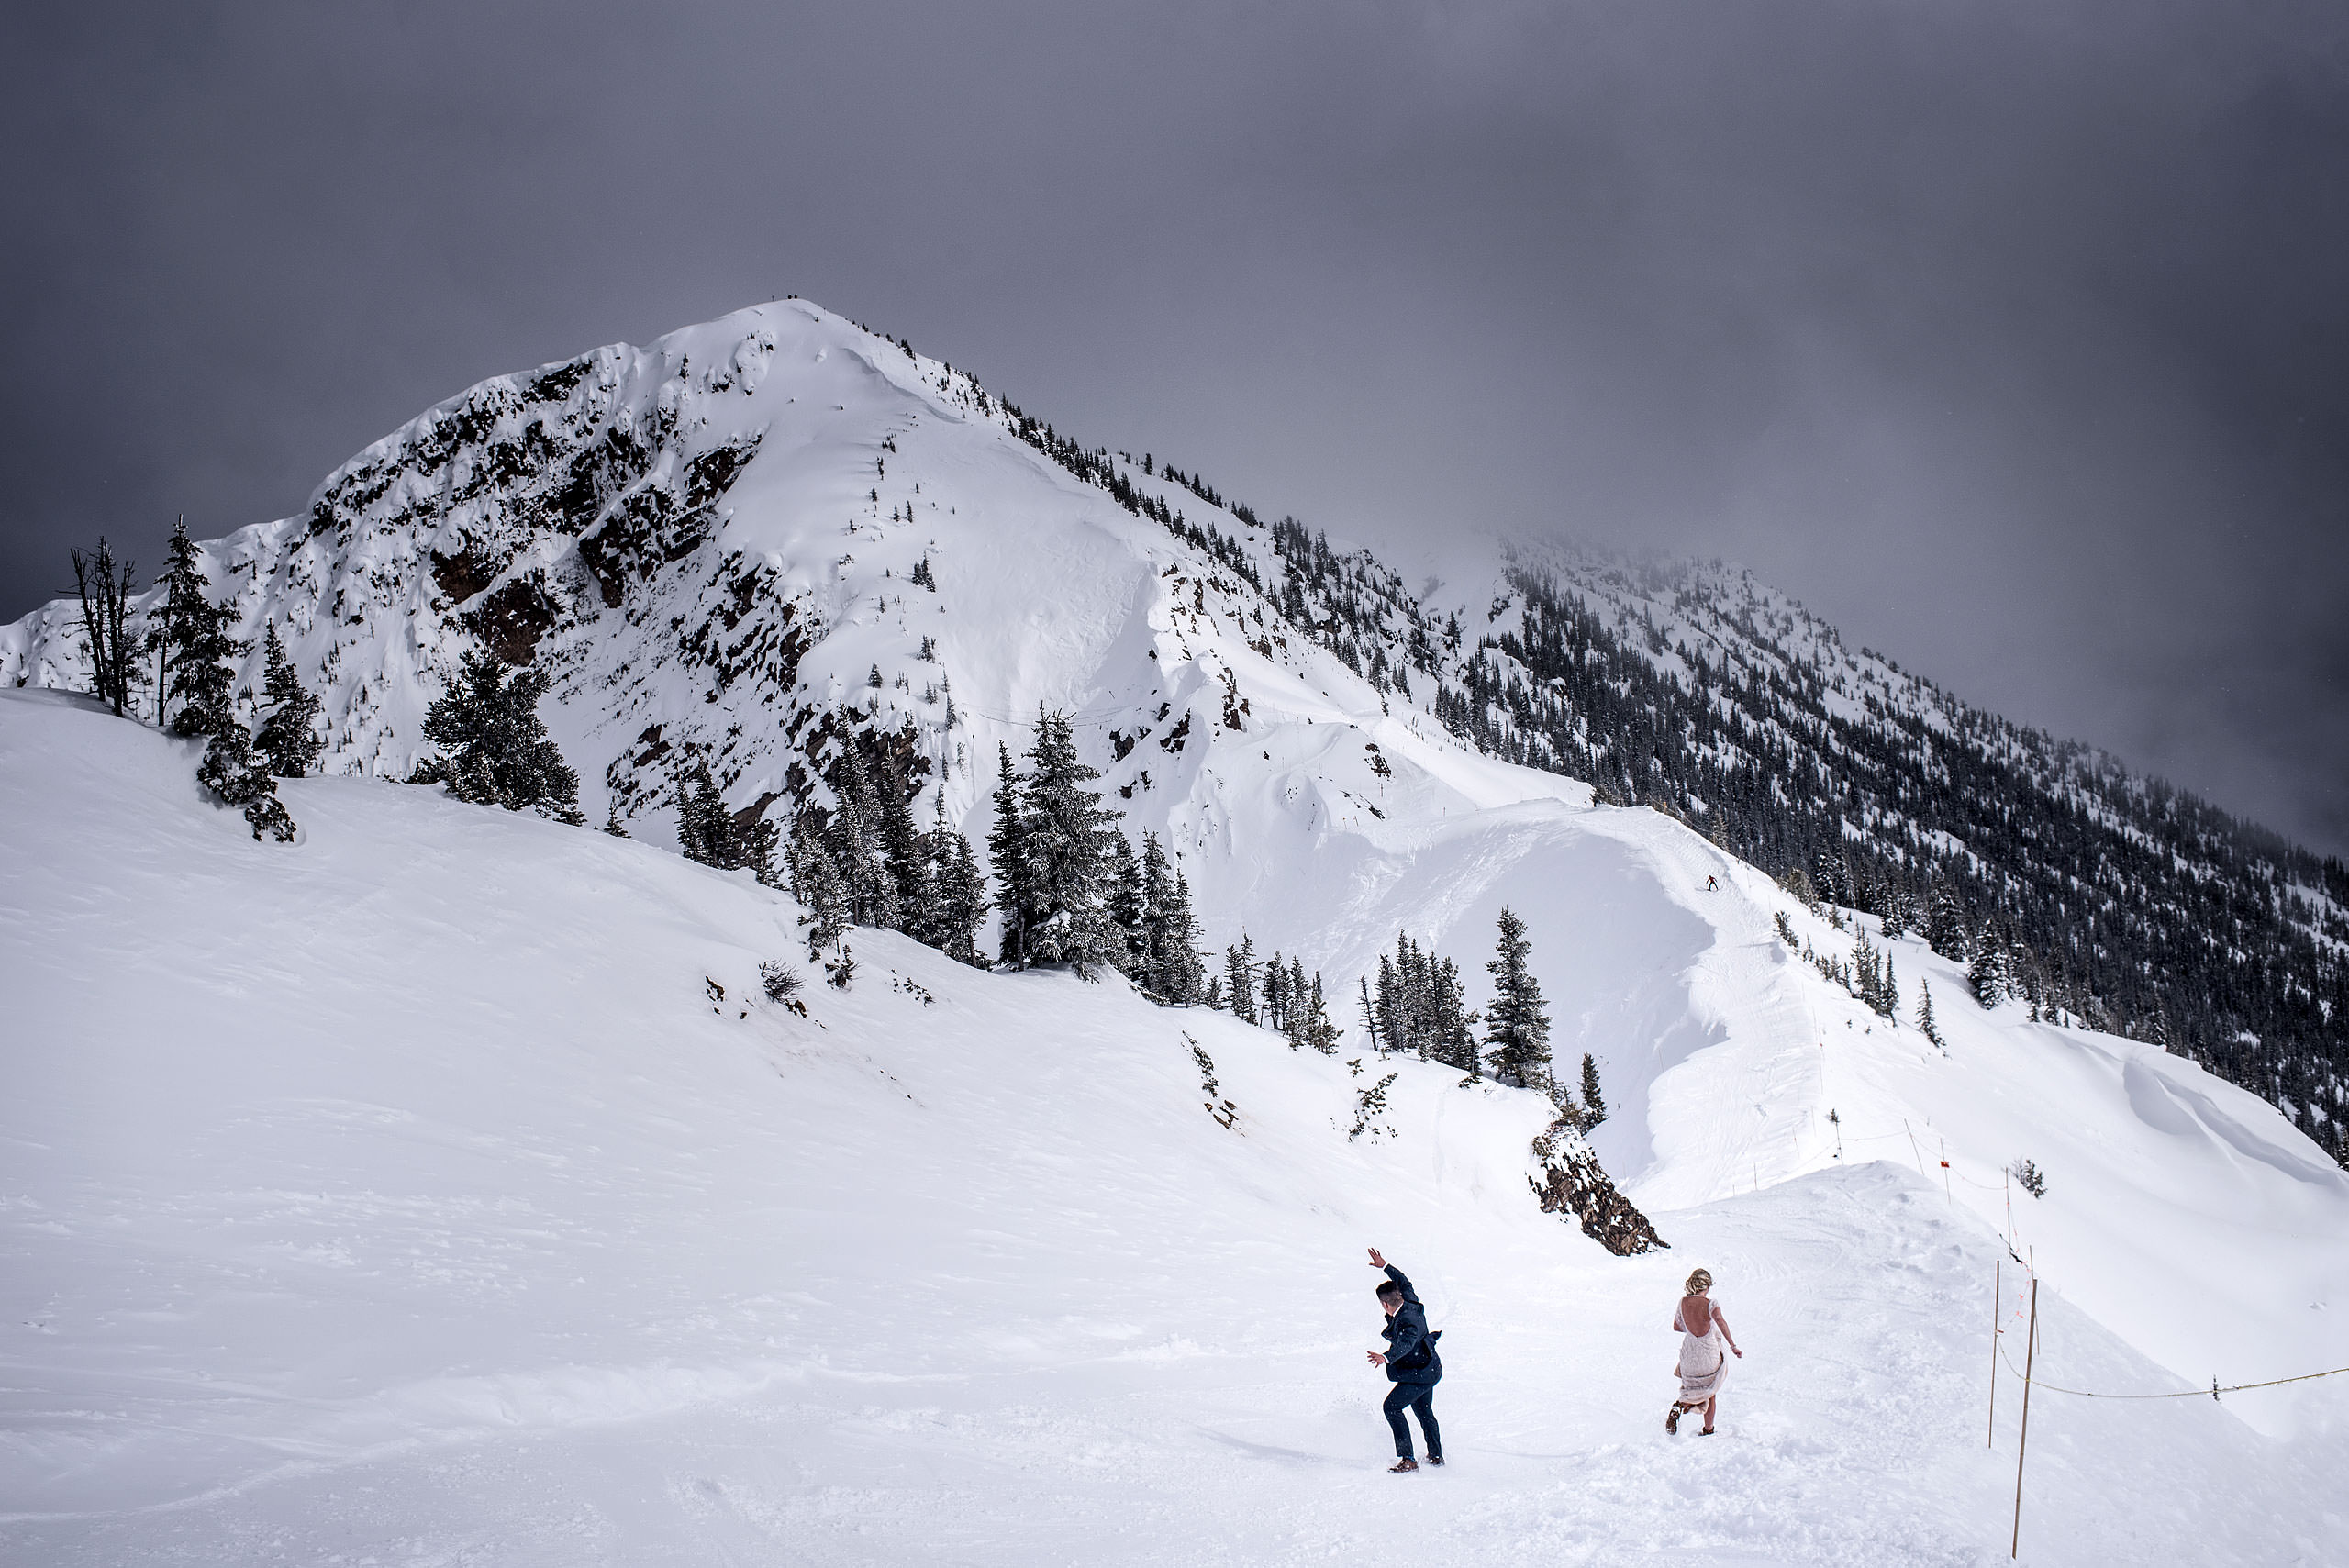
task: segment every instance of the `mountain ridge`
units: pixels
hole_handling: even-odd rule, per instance
[[[1306,803],[1306,830],[1382,820],[1395,761],[1373,736],[1280,759],[1283,781],[1226,779],[1263,703],[1308,728],[1375,707],[1407,734],[1414,767],[1454,744],[1594,783],[1601,799],[1661,806],[1812,897],[1925,929],[1946,956],[1987,955],[1993,994],[2183,1051],[2284,1106],[2310,1136],[2346,1159],[2349,873],[2081,747],[1997,719],[1842,639],[1792,599],[1725,567],[1647,564],[1548,547],[1516,551],[1497,583],[1432,602],[1368,551],[1258,514],[1193,473],[1077,443],[952,367],[797,300],[481,383],[429,408],[330,473],[303,515],[239,530],[204,550],[249,637],[273,619],[327,701],[330,769],[403,777],[419,755],[421,713],[466,646],[547,662],[555,674],[553,728],[600,805],[659,841],[686,760],[706,758],[739,815],[827,808],[829,771],[856,735],[886,735],[918,787],[937,787],[952,821],[972,820],[995,745],[1014,746],[1039,707],[1065,708],[1124,809],[1206,869],[1209,929],[1229,929],[1252,882],[1234,868],[1233,792],[1276,788]],[[0,684],[80,684],[72,610],[61,601],[0,629]]]

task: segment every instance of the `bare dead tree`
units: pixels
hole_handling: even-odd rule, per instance
[[[93,669],[95,695],[110,703],[117,716],[124,715],[130,697],[136,651],[127,635],[128,606],[135,588],[133,562],[116,561],[108,542],[101,536],[95,554],[86,556],[78,548],[70,551],[83,617],[84,637]]]

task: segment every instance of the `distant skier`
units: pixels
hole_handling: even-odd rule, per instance
[[[1675,1369],[1681,1385],[1666,1417],[1665,1430],[1676,1435],[1678,1422],[1686,1411],[1702,1408],[1705,1423],[1698,1436],[1714,1434],[1718,1396],[1725,1381],[1729,1355],[1742,1357],[1720,1307],[1708,1297],[1714,1280],[1708,1271],[1699,1267],[1686,1280],[1685,1294],[1675,1312],[1672,1327],[1684,1335]]]
[[[1440,1430],[1432,1408],[1432,1393],[1443,1372],[1434,1343],[1441,1334],[1428,1331],[1424,1308],[1402,1271],[1387,1263],[1376,1248],[1369,1250],[1370,1265],[1383,1270],[1388,1278],[1377,1287],[1377,1295],[1388,1320],[1381,1331],[1390,1344],[1387,1353],[1367,1352],[1370,1362],[1385,1367],[1394,1385],[1382,1405],[1394,1436],[1398,1462],[1390,1468],[1395,1474],[1415,1472],[1418,1468],[1405,1411],[1415,1413],[1429,1451],[1429,1462],[1439,1467],[1443,1463]]]
[[[1711,892],[1717,892],[1719,888],[1718,879],[1717,875],[1709,874],[1707,881],[1707,891]]]

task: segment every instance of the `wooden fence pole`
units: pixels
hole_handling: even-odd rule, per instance
[[[2032,1283],[2032,1301],[2027,1342],[2024,1398],[2018,1451],[2018,1472],[2014,1514],[2013,1534],[2010,1542],[2010,1559],[2019,1556],[2020,1518],[2024,1457],[2027,1449],[2028,1418],[2036,1339],[2036,1278],[2034,1273]]]
[[[1997,1341],[2002,1331],[2003,1297],[2002,1293],[2002,1259],[1994,1260],[1994,1330],[1990,1351],[1989,1425],[1985,1448],[1995,1446],[1995,1408],[1998,1347]]]

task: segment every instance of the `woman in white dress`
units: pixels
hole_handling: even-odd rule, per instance
[[[1705,1421],[1699,1435],[1713,1435],[1718,1397],[1726,1377],[1729,1356],[1742,1357],[1719,1305],[1709,1299],[1713,1279],[1708,1271],[1699,1267],[1686,1280],[1685,1294],[1675,1312],[1672,1327],[1684,1335],[1675,1369],[1681,1386],[1664,1422],[1667,1432],[1676,1434],[1678,1422],[1685,1412],[1701,1408]]]

